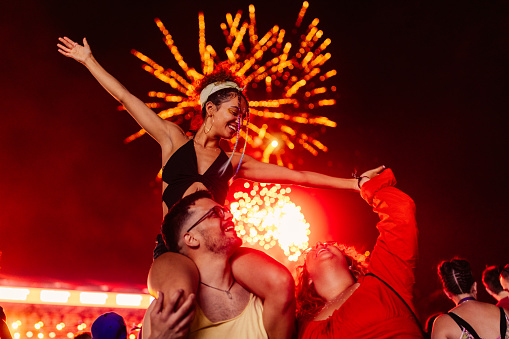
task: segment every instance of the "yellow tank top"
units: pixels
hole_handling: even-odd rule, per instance
[[[197,305],[195,317],[191,325],[189,336],[190,339],[207,338],[217,339],[236,338],[263,339],[269,339],[264,327],[262,315],[263,309],[263,304],[260,298],[251,293],[250,299],[246,307],[240,315],[231,319],[214,323],[209,320],[203,313],[200,307]]]

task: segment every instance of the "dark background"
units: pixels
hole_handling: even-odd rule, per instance
[[[146,4],[115,1],[24,1],[0,4],[0,173],[0,250],[2,254],[0,274],[42,281],[100,282],[108,284],[144,285],[150,263],[153,241],[161,220],[160,187],[153,179],[161,164],[158,144],[146,136],[125,146],[122,139],[137,131],[137,125],[96,82],[84,67],[56,52],[57,37],[65,35],[79,41],[86,35],[97,59],[136,95],[149,102],[148,90],[169,91],[169,87],[140,69],[141,62],[129,53],[136,48],[164,66],[178,69],[153,20],[158,17],[165,23],[187,63],[199,69],[198,38],[198,11],[205,12],[207,42],[219,51],[226,46],[219,27],[226,13],[243,10],[245,20],[250,2],[255,5],[259,32],[264,33],[275,24],[290,30],[302,3],[294,1],[238,1],[232,4],[210,1],[155,1]],[[331,150],[314,158],[301,149],[303,162],[295,167],[347,178],[355,167],[362,170],[384,164],[394,169],[400,187],[416,200],[420,230],[420,260],[417,271],[416,298],[421,317],[453,307],[441,294],[435,267],[441,261],[458,255],[469,260],[479,283],[485,265],[508,263],[507,191],[508,107],[509,14],[507,1],[337,1],[311,1],[304,25],[318,16],[325,37],[332,38],[332,59],[326,64],[340,73],[328,83],[337,86],[337,103],[326,115],[339,124],[336,129],[328,129],[321,139]],[[378,219],[355,193],[295,188],[291,197],[301,207],[312,228],[311,241],[334,238],[364,250],[372,248],[377,235],[374,225]],[[480,300],[494,301],[480,288]]]

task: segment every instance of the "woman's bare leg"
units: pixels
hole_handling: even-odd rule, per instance
[[[149,292],[152,296],[157,297],[157,292],[162,291],[166,297],[171,296],[181,288],[184,292],[178,307],[191,293],[196,294],[199,282],[199,273],[197,268],[193,261],[187,257],[178,253],[166,252],[155,259],[149,272],[147,283]],[[168,298],[163,301],[166,307]]]

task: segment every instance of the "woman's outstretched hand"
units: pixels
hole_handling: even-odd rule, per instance
[[[91,50],[86,38],[83,38],[83,46],[77,43],[67,37],[59,37],[58,39],[61,43],[57,43],[58,51],[64,56],[72,58],[81,63],[85,64],[86,60],[92,56]]]
[[[363,184],[379,174],[380,173],[386,168],[383,165],[378,167],[367,171],[361,174],[360,179],[358,183],[359,188],[362,187]]]

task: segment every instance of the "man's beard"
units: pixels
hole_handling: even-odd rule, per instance
[[[232,237],[223,236],[221,237],[213,236],[203,231],[202,236],[204,237],[205,243],[206,248],[213,253],[220,254],[226,254],[230,253],[235,249],[236,249],[242,245],[242,241],[238,236]]]

